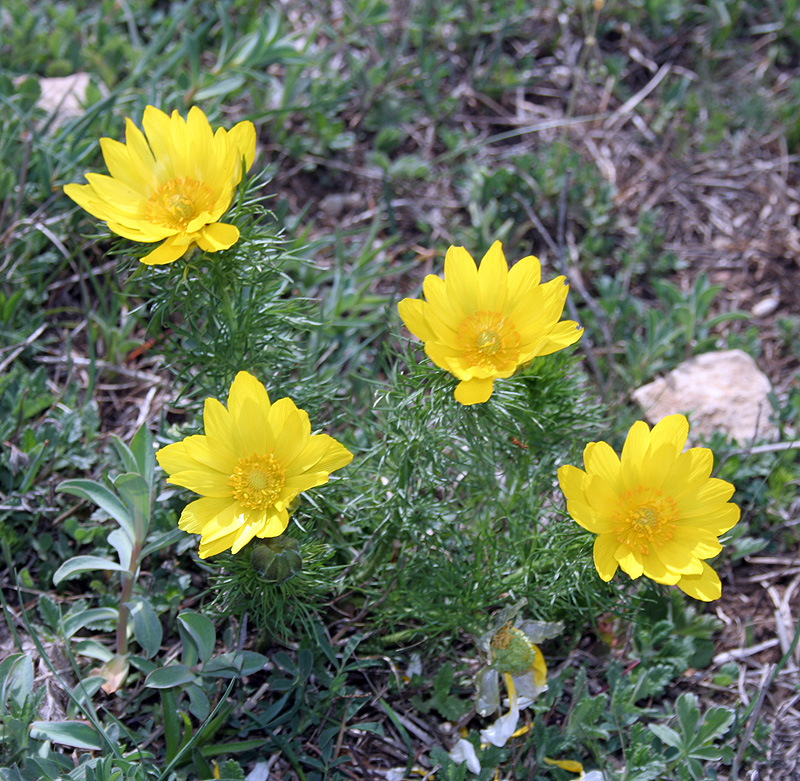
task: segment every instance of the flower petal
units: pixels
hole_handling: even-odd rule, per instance
[[[177,178],[178,173],[173,163],[173,148],[170,136],[170,117],[162,111],[153,106],[148,105],[144,110],[142,123],[146,137],[155,159],[163,172],[164,180]]]
[[[576,501],[586,504],[586,499],[585,487],[587,480],[587,475],[585,471],[570,465],[564,465],[558,468],[557,475],[560,488],[568,500]]]
[[[289,515],[287,509],[275,509],[273,513],[269,514],[261,531],[255,536],[262,538],[276,537],[282,534],[286,530],[289,520]]]
[[[481,743],[490,743],[495,746],[500,747],[505,746],[508,741],[516,730],[519,719],[519,708],[517,704],[516,698],[513,698],[509,712],[503,716],[499,717],[489,728],[480,731]]]
[[[233,429],[239,452],[243,455],[266,453],[268,446],[266,418],[270,407],[270,401],[264,385],[248,372],[240,371],[236,376],[231,386],[228,399],[228,411],[233,422]]]
[[[677,584],[678,588],[691,597],[703,601],[712,601],[720,598],[721,594],[721,582],[717,574],[710,566],[703,562],[703,571],[701,575],[685,575],[681,577]]]
[[[310,422],[306,412],[298,409],[290,399],[284,398],[275,402],[270,409],[267,418],[270,441],[274,443],[274,452],[279,461],[285,465],[291,464],[307,445],[310,439]]]
[[[507,307],[509,311],[513,311],[530,295],[531,291],[537,288],[541,281],[541,266],[538,258],[528,255],[512,265],[508,273],[507,284],[508,288]]]
[[[196,242],[201,249],[208,252],[215,252],[229,248],[239,240],[240,234],[239,230],[236,226],[226,223],[214,222],[203,227],[199,230]]]
[[[244,158],[245,170],[249,170],[254,162],[256,150],[256,132],[253,123],[249,121],[243,121],[236,124],[228,133],[228,138],[231,146],[238,154],[240,158]],[[239,171],[241,171],[241,166],[239,166]]]
[[[146,265],[163,265],[173,262],[186,254],[192,245],[190,244],[182,244],[177,237],[171,236],[161,244],[139,260]]]
[[[234,452],[218,441],[209,441],[209,437],[201,435],[187,437],[183,441],[187,455],[201,465],[223,474],[231,475],[238,459]]]
[[[650,429],[644,421],[637,421],[630,427],[622,450],[621,461],[625,484],[630,489],[636,487],[639,481],[639,468],[648,450],[650,443]]]
[[[549,332],[544,340],[538,346],[534,357],[545,356],[561,350],[576,343],[582,336],[585,329],[576,322],[571,320],[558,321]]]
[[[158,186],[151,155],[149,164],[144,164],[141,158],[127,145],[110,138],[100,138],[100,144],[105,162],[112,177],[119,180],[137,192],[142,201],[145,201]]]
[[[201,539],[198,554],[201,559],[205,559],[210,556],[217,555],[232,547],[235,543],[240,533],[238,529],[225,535],[213,540],[209,540]]]
[[[295,475],[310,472],[328,474],[350,463],[354,455],[336,440],[325,434],[318,434],[310,437],[308,442],[297,458],[285,467],[290,472]]]
[[[615,493],[620,494],[624,490],[621,473],[620,461],[613,449],[605,442],[588,443],[584,450],[584,463],[587,474],[600,476]]]
[[[478,309],[483,311],[498,312],[504,311],[506,301],[507,289],[508,265],[503,253],[500,241],[495,241],[486,253],[480,263],[477,282],[478,288]]]
[[[189,533],[201,534],[204,528],[221,518],[224,524],[234,510],[236,503],[229,498],[215,498],[203,497],[188,504],[183,510],[178,523],[179,528]]]
[[[210,469],[203,469],[201,465],[197,465],[194,469],[174,473],[167,478],[167,482],[176,485],[186,488],[203,496],[219,498],[232,496],[232,490],[229,484],[230,474],[223,474]]]
[[[651,451],[656,450],[662,446],[667,446],[673,451],[675,459],[682,451],[688,438],[689,426],[687,418],[679,413],[665,417],[652,428],[650,441]]]
[[[209,398],[204,401],[203,418],[206,435],[213,443],[218,443],[224,448],[232,453],[236,454],[238,444],[232,434],[233,423],[227,408],[216,399]]]
[[[161,447],[156,453],[156,458],[158,463],[165,472],[169,474],[195,468],[197,463],[188,455],[183,441]]]
[[[474,746],[467,739],[460,738],[449,754],[451,761],[458,765],[466,762],[468,771],[476,775],[481,773],[481,764],[477,757]]]
[[[424,302],[418,299],[405,298],[398,303],[398,311],[401,318],[406,327],[414,336],[423,341],[427,341],[434,338],[434,333],[427,324],[424,316],[425,310],[428,305]]]
[[[427,275],[423,282],[423,293],[427,301],[426,318],[430,311],[435,312],[439,321],[445,325],[453,333],[457,332],[464,319],[472,314],[472,312],[464,310],[459,302],[454,299],[450,294],[444,280],[435,275]]]
[[[463,405],[469,405],[486,402],[492,396],[494,379],[490,377],[488,378],[477,378],[463,381],[459,383],[454,392],[454,396],[457,401]]]
[[[482,716],[486,716],[497,711],[500,706],[499,685],[499,675],[496,669],[484,665],[478,672],[475,677],[476,699],[476,710]]]
[[[583,766],[580,762],[571,760],[556,760],[544,757],[545,764],[556,766],[569,772],[583,774]],[[578,781],[582,781],[579,778]]]
[[[462,312],[464,317],[468,317],[478,310],[478,272],[475,262],[464,247],[451,246],[448,250],[445,260],[445,284],[448,297],[458,311]]]
[[[592,506],[575,500],[569,500],[567,504],[567,509],[570,515],[580,526],[589,531],[596,534],[607,534],[615,532],[615,526],[612,520]]]
[[[618,547],[618,542],[613,534],[601,534],[595,539],[593,551],[594,564],[601,579],[607,582],[613,578],[618,568],[618,563],[615,557],[615,553]]]
[[[616,549],[613,554],[621,569],[633,579],[636,579],[642,575],[644,570],[641,554],[624,544],[620,545],[615,538]]]

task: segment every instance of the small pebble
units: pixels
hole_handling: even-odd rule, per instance
[[[776,311],[779,306],[780,302],[777,298],[769,297],[758,302],[752,307],[751,314],[756,318],[761,318],[770,315]]]

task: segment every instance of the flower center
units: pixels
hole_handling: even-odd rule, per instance
[[[145,216],[148,221],[179,231],[185,230],[188,224],[200,213],[211,210],[215,199],[213,191],[204,183],[187,177],[180,177],[171,180],[162,185],[150,195],[145,207]]]
[[[675,501],[658,489],[641,487],[621,493],[617,508],[612,517],[614,522],[616,535],[619,542],[647,556],[653,548],[659,548],[673,536],[678,515]]]
[[[499,628],[490,641],[491,665],[500,672],[515,675],[520,675],[531,669],[534,665],[536,660],[536,652],[535,647],[523,632],[509,622]]]
[[[265,509],[271,507],[276,502],[285,483],[285,471],[277,460],[271,455],[259,455],[254,453],[250,456],[239,459],[228,482],[233,491],[233,496],[240,504],[252,509]]]
[[[487,330],[480,333],[476,341],[476,345],[481,352],[486,355],[494,355],[502,346],[502,342],[499,335],[492,331]]]
[[[479,311],[462,322],[457,333],[459,341],[463,349],[463,358],[473,367],[500,369],[517,360],[521,339],[513,324],[502,313]]]

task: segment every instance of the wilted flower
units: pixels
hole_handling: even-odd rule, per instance
[[[311,435],[308,415],[287,398],[271,403],[264,386],[248,372],[239,372],[231,385],[227,409],[215,398],[206,399],[204,409],[205,435],[191,436],[157,451],[158,464],[169,474],[167,481],[203,495],[183,509],[178,527],[187,532],[201,534],[199,557],[205,558],[229,549],[235,554],[255,537],[266,538],[282,535],[288,524],[290,504],[299,493],[327,482],[331,472],[350,463],[353,454],[331,437],[324,434]]]
[[[401,318],[411,332],[424,342],[426,353],[433,363],[461,380],[455,391],[456,400],[466,405],[484,402],[492,395],[494,379],[509,377],[520,367],[536,357],[551,354],[578,341],[584,331],[573,321],[560,321],[568,290],[563,276],[540,285],[541,272],[539,260],[532,256],[524,257],[509,270],[499,241],[493,244],[482,260],[479,269],[465,248],[450,246],[445,258],[444,279],[434,275],[427,275],[422,286],[426,300],[405,298],[398,305]]]
[[[710,477],[714,456],[708,448],[692,448],[682,452],[687,440],[689,427],[685,415],[671,415],[663,419],[651,429],[641,420],[631,427],[620,458],[606,442],[589,442],[584,451],[585,471],[567,464],[558,470],[559,483],[567,499],[567,509],[573,519],[586,529],[598,535],[594,544],[594,563],[603,581],[610,581],[619,566],[633,579],[643,575],[659,583],[677,586],[691,597],[708,602],[721,596],[721,584],[716,572],[703,560],[716,556],[722,549],[717,537],[732,528],[739,521],[740,509],[729,501],[735,490],[731,483]]]
[[[144,111],[142,133],[130,119],[126,119],[126,140],[124,144],[109,138],[99,139],[109,175],[86,173],[87,184],[66,184],[63,191],[90,214],[106,222],[110,230],[128,239],[146,243],[163,242],[140,260],[147,265],[166,264],[177,260],[196,244],[204,251],[213,252],[229,248],[239,239],[239,229],[234,225],[218,221],[232,204],[234,192],[242,177],[244,168],[249,169],[255,157],[256,130],[251,122],[239,122],[230,132],[220,128],[214,133],[204,113],[197,107],[191,108],[185,121],[176,110],[170,116],[150,105]]]
[[[547,670],[542,653],[535,643],[557,636],[563,629],[563,624],[530,621],[516,618],[523,603],[502,610],[493,628],[478,641],[478,647],[487,654],[488,664],[479,671],[475,680],[477,696],[476,708],[479,714],[485,716],[497,711],[500,707],[499,678],[502,674],[508,693],[509,707],[508,713],[500,717],[488,728],[481,731],[481,741],[502,747],[516,732],[520,709],[528,706],[547,688],[546,683]]]

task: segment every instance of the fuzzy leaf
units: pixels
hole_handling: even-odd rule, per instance
[[[194,682],[195,676],[187,665],[177,664],[172,664],[155,670],[146,676],[145,683],[146,686],[159,689],[172,687]]]
[[[216,638],[214,625],[207,617],[193,611],[184,611],[177,616],[178,620],[182,628],[197,650],[197,655],[200,661],[204,664],[213,654]]]
[[[681,731],[687,739],[691,739],[696,735],[700,714],[697,696],[690,693],[686,692],[678,697],[676,701],[676,709]]]
[[[151,542],[142,549],[140,560],[167,547],[182,538],[186,538],[186,533],[178,528],[174,528],[164,532],[148,535]]]
[[[665,744],[671,746],[681,751],[683,747],[683,739],[676,731],[664,725],[656,724],[650,724],[649,729]]]
[[[107,487],[95,481],[86,479],[77,479],[61,482],[56,491],[80,497],[92,502],[109,514],[113,519],[117,521],[126,533],[134,540],[135,538],[133,522],[130,513],[121,499]]]
[[[152,437],[146,424],[143,424],[136,433],[133,438],[130,445],[130,450],[134,457],[138,469],[133,471],[137,471],[144,478],[148,485],[148,489],[152,489],[153,477],[156,463]]]
[[[112,435],[111,439],[111,443],[115,451],[117,456],[126,472],[137,473],[139,471],[137,462],[131,450],[119,437]]]
[[[134,535],[132,539],[135,545],[137,543],[141,546],[146,538],[150,522],[151,505],[149,488],[143,477],[139,474],[127,473],[119,476],[115,479],[114,484],[128,509]]]
[[[121,529],[116,529],[108,534],[108,541],[115,549],[119,558],[120,564],[124,567],[126,571],[130,571],[131,562],[133,551],[133,546],[132,542],[126,533]]]
[[[0,661],[0,714],[7,714],[6,704],[10,696],[19,707],[23,706],[27,698],[31,695],[33,688],[33,664],[31,658],[25,654],[20,653],[11,655]]]
[[[691,756],[698,760],[717,761],[722,758],[722,753],[720,749],[708,746],[709,747],[697,747],[691,749]]]
[[[96,730],[86,723],[74,721],[53,722],[43,721],[33,721],[30,732],[32,738],[40,740],[49,740],[55,743],[81,749],[101,750],[104,744]]]
[[[703,723],[700,727],[698,736],[703,743],[723,735],[735,718],[734,713],[730,709],[723,707],[715,707],[709,709],[705,714]]]
[[[157,615],[148,601],[144,599],[137,599],[126,603],[130,610],[133,622],[133,632],[136,639],[143,651],[145,657],[149,659],[157,653],[161,645],[163,634],[162,626]]]
[[[53,581],[54,585],[58,585],[63,580],[83,572],[112,571],[127,571],[127,569],[118,563],[98,556],[86,555],[71,558],[62,564],[53,575]]]
[[[108,607],[85,610],[75,615],[67,616],[64,620],[64,636],[68,639],[83,628],[91,623],[103,621],[117,621],[119,616],[117,609]]]
[[[255,652],[243,651],[224,654],[211,658],[204,666],[202,672],[204,676],[227,678],[233,678],[244,677],[262,669],[269,661],[266,657]]]

